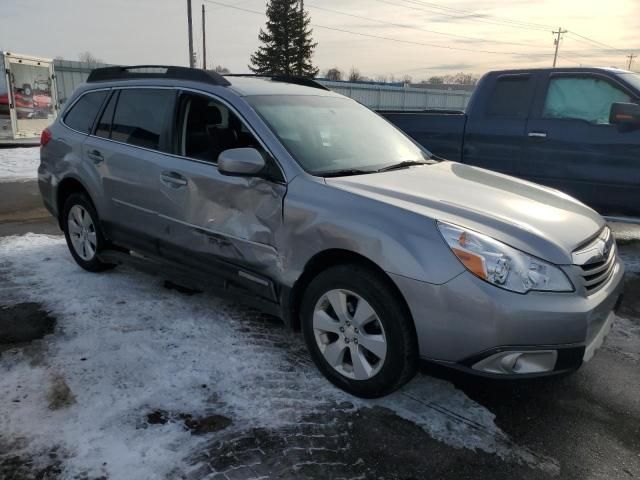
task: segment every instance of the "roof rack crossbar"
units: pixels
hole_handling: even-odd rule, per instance
[[[157,79],[186,80],[206,83],[219,86],[227,86],[231,83],[221,75],[214,71],[194,69],[186,67],[159,65],[134,65],[130,66],[114,66],[99,68],[92,70],[86,81],[90,83],[117,80],[148,79],[152,78]]]
[[[291,75],[275,74],[225,74],[224,77],[247,77],[268,78],[273,81],[293,84],[326,90],[331,90],[314,79]]]

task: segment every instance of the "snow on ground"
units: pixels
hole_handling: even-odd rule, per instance
[[[636,243],[626,246],[624,250],[620,249],[619,251],[619,255],[623,262],[625,266],[626,271],[629,272],[640,273],[640,240],[637,240]]]
[[[445,381],[420,375],[402,390],[382,399],[368,401],[356,399],[330,385],[311,364],[300,336],[242,307],[204,293],[190,297],[162,288],[160,279],[123,267],[101,274],[86,273],[74,264],[61,237],[30,234],[0,240],[0,303],[39,302],[57,318],[56,332],[43,340],[43,354],[35,355],[25,348],[5,352],[0,359],[0,444],[12,445],[6,454],[26,456],[37,464],[55,448],[62,459],[64,479],[77,476],[140,479],[173,477],[194,467],[186,462],[206,442],[218,435],[247,431],[252,427],[277,428],[301,421],[306,416],[319,413],[329,422],[335,409],[350,410],[369,406],[382,406],[421,426],[429,435],[454,447],[477,449],[557,474],[558,463],[514,444],[494,423],[494,415]],[[157,409],[199,415],[223,414],[234,421],[226,431],[194,437],[177,422],[149,426],[144,416]],[[52,392],[60,392],[60,385],[67,385],[66,406],[52,407]]]
[[[25,180],[37,179],[37,171],[40,160],[40,152],[39,147],[22,147],[20,148],[0,148],[0,182],[6,181]]]

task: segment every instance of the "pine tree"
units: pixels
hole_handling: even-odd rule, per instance
[[[250,70],[258,74],[297,75],[305,77],[315,77],[318,73],[318,68],[313,65],[311,58],[317,43],[313,43],[309,14],[301,10],[299,0],[269,0],[266,11],[267,17],[266,28],[260,30],[259,39],[262,44],[251,57]]]

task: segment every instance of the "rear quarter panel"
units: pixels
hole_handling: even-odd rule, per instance
[[[48,127],[53,137],[46,146],[41,148],[41,161],[38,170],[38,183],[45,205],[54,216],[58,216],[63,206],[56,203],[60,184],[67,179],[74,179],[81,183],[88,192],[100,217],[105,210],[104,197],[102,189],[102,184],[94,168],[83,161],[83,144],[87,136],[71,129],[62,124],[59,119]]]

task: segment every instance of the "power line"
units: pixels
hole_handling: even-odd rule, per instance
[[[499,51],[476,49],[472,49],[460,47],[456,47],[431,43],[406,40],[385,36],[363,33],[340,28],[323,25],[315,23],[310,23],[312,27],[334,31],[365,37],[378,39],[400,43],[421,46],[426,46],[443,49],[469,52],[474,53],[483,53],[503,55],[514,55],[525,56],[532,55],[525,52],[503,51]],[[234,5],[227,4],[214,0],[202,0],[209,3],[246,12],[264,16],[266,13]],[[535,55],[552,56],[552,54],[542,54]]]
[[[403,0],[407,2],[424,5],[435,9],[453,12],[463,15],[475,15],[482,16],[482,18],[490,18],[496,21],[514,24],[522,26],[527,26],[535,28],[539,28],[547,30],[553,26],[548,25],[512,19],[489,14],[480,13],[468,10],[451,7],[432,2],[428,2],[423,0]]]
[[[622,50],[607,44],[601,42],[590,38],[579,34],[574,31],[567,32],[571,35],[576,36],[582,39],[597,45],[606,47],[607,48],[616,51],[621,52],[626,54],[628,52],[623,50]]]
[[[450,37],[459,38],[470,40],[500,44],[521,46],[532,47],[528,44],[515,42],[509,42],[497,40],[488,40],[484,38],[468,36],[444,32],[422,28],[404,24],[400,24],[392,22],[381,20],[374,18],[340,11],[307,3],[307,6],[315,9],[350,17],[393,26],[442,35]]]
[[[495,21],[485,18],[471,18],[473,17],[462,18],[458,15],[448,14],[444,15],[463,20],[475,21],[497,25],[513,27],[538,31],[547,31],[546,27],[551,28],[552,27],[534,23],[508,19],[489,15],[486,17],[493,17]],[[427,6],[423,8],[398,3],[388,0],[376,0],[378,2],[419,11],[433,11],[433,7],[466,15],[475,15],[475,13],[470,11],[441,6],[437,4],[420,0],[396,0],[415,5]],[[597,41],[585,36],[570,31],[562,33],[568,33],[595,44],[606,47],[612,50],[627,53],[626,51],[618,49],[612,46]]]
[[[441,12],[436,12],[436,13],[461,20],[465,20],[478,22],[488,24],[504,26],[515,28],[539,31],[548,31],[548,28],[533,26],[518,25],[506,22],[498,22],[500,21],[486,18],[481,18],[467,15],[466,17],[462,17],[459,15],[449,14]],[[394,2],[387,0],[376,0],[378,2],[401,7],[430,13],[433,12],[433,8],[425,7],[423,3],[412,0],[400,0],[411,3],[414,5],[420,5],[421,7],[407,5]]]
[[[569,53],[573,58],[575,52],[579,54],[582,51],[572,52],[564,52],[562,56],[555,53],[544,53],[488,50],[457,47],[426,42],[407,40],[387,36],[371,34],[335,27],[314,23],[309,24],[316,28],[339,32],[364,37],[411,45],[422,46],[458,51],[462,51],[474,53],[484,53],[502,55],[512,55],[522,57],[547,57],[554,56],[554,67],[558,57],[580,66],[584,62],[578,62],[566,57]],[[306,4],[312,8],[338,14],[385,24],[422,31],[482,41],[487,41],[477,37],[468,37],[460,35],[444,33],[381,20],[331,9],[314,5]],[[265,16],[264,12],[238,6],[239,2],[233,4],[229,4],[214,0],[202,0],[205,2],[216,5],[223,8],[228,8],[258,15]],[[409,8],[421,10],[417,8],[398,4],[385,0],[376,0],[382,3],[392,4]],[[598,42],[583,36],[572,33],[577,36],[593,42]],[[570,33],[565,30],[559,29],[561,34]],[[504,43],[492,40],[491,42],[498,43]],[[415,0],[403,0],[406,1],[413,1],[419,3]],[[602,44],[603,45],[616,50],[612,47]],[[557,31],[552,32],[557,35]]]

